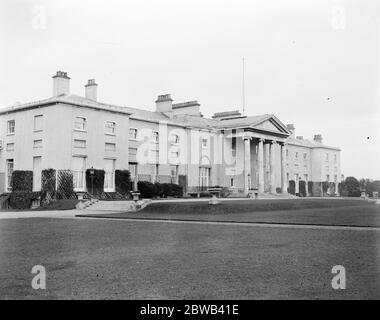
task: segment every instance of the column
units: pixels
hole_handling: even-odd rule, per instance
[[[274,194],[276,193],[275,176],[275,151],[276,143],[277,142],[273,141],[269,144],[270,148],[270,193]]]
[[[305,174],[305,183],[306,197],[309,196],[308,187],[308,174]]]
[[[264,149],[263,151],[264,145],[264,139],[259,139],[258,148],[258,186],[259,192],[263,193],[264,191]]]
[[[281,144],[281,185],[282,193],[287,193],[287,186],[286,167],[286,145],[285,142],[282,146]]]
[[[295,185],[295,194],[299,194],[299,174],[295,174],[295,179],[294,177]]]
[[[250,174],[251,176],[251,167],[250,140],[251,142],[250,138],[245,137],[244,140],[244,187],[245,193],[248,193],[250,188],[251,188],[250,183],[251,179]]]

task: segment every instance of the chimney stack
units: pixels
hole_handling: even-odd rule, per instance
[[[322,135],[321,134],[318,134],[314,135],[314,140],[313,138],[314,142],[318,143],[322,143]]]
[[[163,95],[159,95],[156,101],[155,100],[156,106],[156,111],[159,112],[171,112],[172,110],[172,101],[171,96],[170,94],[167,94]]]
[[[97,101],[97,86],[98,86],[95,81],[95,79],[89,79],[87,84],[85,86],[85,97],[90,100]]]
[[[54,74],[53,79],[53,95],[54,97],[62,95],[68,95],[70,92],[69,83],[70,85],[70,79],[67,75],[67,72],[59,71],[57,71],[55,76]]]
[[[290,131],[291,134],[290,135],[291,138],[295,138],[295,128],[294,124],[287,124],[287,128],[289,132]]]

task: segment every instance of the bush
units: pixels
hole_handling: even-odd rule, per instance
[[[10,194],[9,203],[11,208],[16,209],[30,209],[32,204],[32,200],[37,198],[41,196],[41,192],[23,191],[15,191]]]
[[[94,169],[87,169],[86,172],[86,180],[87,190],[88,192],[93,194],[94,195],[100,195],[104,190],[104,183],[105,171],[101,169],[102,170]],[[93,178],[91,178],[90,171],[91,170],[95,171],[94,172]]]
[[[153,183],[146,181],[139,181],[138,184],[138,190],[140,193],[141,197],[146,198],[163,197],[161,198],[172,197],[182,197],[183,195],[183,188],[177,184],[169,183],[159,183],[157,182],[153,184]]]
[[[152,198],[157,196],[156,193],[156,189],[155,184],[152,183],[147,181],[139,181],[138,184],[138,191],[140,192],[140,196],[143,198]]]
[[[313,193],[313,183],[312,181],[308,181],[307,185],[308,189],[309,196],[310,195],[314,194]]]
[[[56,190],[56,170],[54,169],[43,169],[41,175],[41,184],[42,182],[41,190],[48,193],[53,194]]]
[[[17,170],[12,172],[12,178],[11,184],[12,190],[12,192],[25,191],[27,191],[32,192],[33,188],[33,171],[29,171]]]
[[[290,180],[289,182],[288,193],[291,194],[295,195],[295,182],[294,180]]]
[[[60,199],[70,199],[75,198],[74,189],[73,179],[73,175],[71,171],[69,170],[59,170],[58,173],[58,178],[57,197]]]
[[[299,192],[300,196],[305,197],[306,197],[306,182],[302,180],[300,181],[299,182]]]
[[[127,170],[116,170],[115,173],[115,183],[116,191],[123,195],[128,195],[130,191],[131,183],[130,172]]]
[[[359,182],[356,178],[352,177],[347,177],[344,182],[344,189],[346,190],[349,197],[357,197],[361,195]]]

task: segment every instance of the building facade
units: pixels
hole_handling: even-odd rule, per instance
[[[0,109],[0,192],[11,192],[11,177],[14,170],[33,170],[33,190],[41,190],[41,170],[50,168],[73,171],[75,191],[86,191],[85,172],[88,168],[105,169],[104,192],[115,191],[115,169],[128,169],[133,179],[142,181],[179,183],[189,194],[216,185],[230,188],[232,192],[245,194],[254,188],[263,193],[287,193],[293,184],[295,193],[301,193],[300,187],[306,195],[321,195],[323,181],[330,184],[328,192],[334,194],[338,192],[337,186],[340,181],[340,149],[322,144],[322,136],[318,133],[311,141],[295,135],[294,125],[285,125],[272,114],[245,116],[236,111],[215,113],[212,118],[203,117],[200,111],[200,104],[196,101],[174,103],[170,95],[159,95],[156,101],[156,111],[151,111],[97,102],[97,83],[92,79],[86,84],[84,96],[70,94],[70,79],[65,72],[59,71],[53,77],[53,96],[47,99]]]

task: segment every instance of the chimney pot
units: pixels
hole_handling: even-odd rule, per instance
[[[155,100],[156,106],[156,111],[159,112],[171,112],[172,110],[172,103],[173,101],[170,94],[166,94],[162,95],[159,95],[156,101]]]
[[[322,135],[320,134],[316,134],[315,136],[314,134],[314,139],[313,140],[318,143],[322,143]]]
[[[295,128],[294,124],[288,124],[286,125],[288,130],[291,134],[290,133],[290,137],[294,138],[295,136]]]

